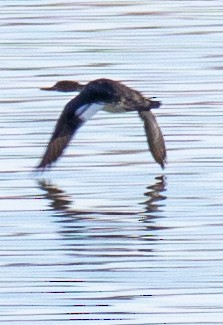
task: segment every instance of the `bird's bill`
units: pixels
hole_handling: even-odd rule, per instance
[[[49,91],[57,91],[57,88],[54,86],[50,87],[41,87],[40,90]]]

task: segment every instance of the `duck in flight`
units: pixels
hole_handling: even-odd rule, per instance
[[[160,107],[160,102],[149,98],[145,98],[141,93],[119,82],[108,79],[98,79],[81,86],[78,82],[66,80],[57,82],[53,87],[45,88],[40,88],[43,90],[52,91],[71,92],[75,91],[80,93],[67,103],[58,120],[45,152],[37,168],[43,170],[47,167],[50,167],[62,154],[64,150],[68,145],[76,132],[81,126],[97,112],[101,110],[113,113],[129,112],[136,111],[143,122],[149,148],[156,162],[164,169],[166,161],[166,151],[164,137],[154,115],[151,111],[151,109]]]

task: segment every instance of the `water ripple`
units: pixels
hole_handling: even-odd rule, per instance
[[[67,1],[35,0],[31,1],[1,1],[1,72],[0,131],[0,215],[1,219],[0,242],[0,323],[6,324],[45,323],[62,324],[68,321],[90,324],[134,325],[157,324],[222,324],[222,266],[223,237],[222,232],[222,135],[222,102],[222,26],[221,22],[222,4],[219,0],[149,2],[132,0]],[[85,83],[101,76],[119,80],[141,91],[147,96],[155,96],[162,101],[162,108],[155,113],[165,135],[168,151],[168,166],[162,175],[148,151],[143,129],[138,117],[133,113],[118,116],[100,112],[78,134],[64,155],[52,170],[40,175],[33,173],[60,112],[73,95],[41,92],[39,88],[61,79],[71,79]]]

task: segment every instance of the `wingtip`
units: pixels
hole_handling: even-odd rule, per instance
[[[52,163],[46,164],[44,164],[40,163],[35,169],[36,171],[42,173],[48,170],[50,170],[50,169],[52,165]]]
[[[164,170],[165,169],[167,164],[167,160],[165,158],[160,164],[161,168]]]
[[[43,167],[38,166],[34,168],[33,172],[37,174],[42,174],[45,170],[45,168]]]
[[[46,164],[42,159],[39,164],[35,167],[34,171],[37,173],[43,173],[45,171],[50,169],[51,165],[51,163]]]

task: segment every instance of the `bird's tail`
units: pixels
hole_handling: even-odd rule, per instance
[[[160,107],[161,106],[161,102],[160,101],[152,100],[154,99],[150,100],[150,108],[153,109],[153,108],[156,109]]]

